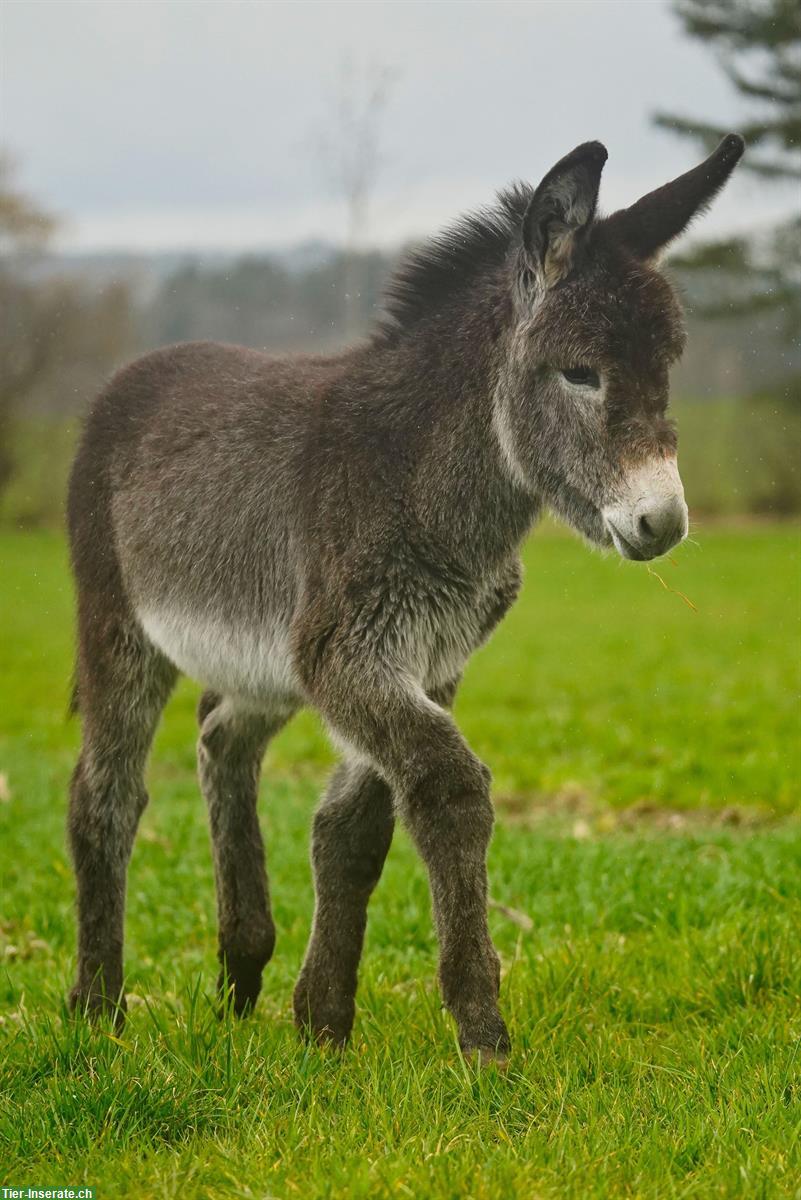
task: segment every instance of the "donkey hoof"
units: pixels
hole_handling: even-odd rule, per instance
[[[221,1020],[230,1009],[236,1017],[244,1017],[250,1014],[254,1008],[261,989],[261,971],[233,976],[229,973],[221,972],[217,981],[217,993],[219,1001],[218,1015]]]
[[[293,1001],[295,1024],[301,1036],[322,1046],[330,1045],[341,1049],[345,1047],[349,1040],[355,1015],[355,1002],[351,997],[336,1002],[329,994],[322,1000],[314,1001],[304,983],[299,983],[295,990]]]
[[[330,1023],[312,1025],[307,1022],[301,1025],[296,1021],[299,1033],[305,1041],[315,1044],[322,1049],[329,1047],[338,1051],[344,1050],[348,1044],[351,1032],[344,1032],[341,1028],[338,1030],[332,1027]]]
[[[483,1047],[475,1047],[468,1050],[463,1051],[464,1057],[467,1062],[476,1068],[481,1069],[493,1066],[499,1071],[503,1072],[507,1070],[509,1065],[509,1049],[501,1050],[497,1048]]]
[[[69,992],[68,1005],[70,1013],[76,1017],[84,1017],[94,1023],[106,1017],[111,1017],[115,1030],[119,1032],[125,1023],[127,1006],[124,995],[120,995],[119,999],[115,1000],[104,992],[96,989],[85,989],[77,985]]]
[[[501,1070],[506,1068],[511,1050],[511,1041],[504,1022],[498,1013],[482,1022],[468,1034],[462,1033],[460,1040],[460,1047],[466,1060],[480,1068],[493,1064]]]

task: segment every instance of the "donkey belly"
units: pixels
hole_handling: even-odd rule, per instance
[[[223,694],[237,696],[259,705],[280,703],[297,704],[301,699],[301,686],[292,662],[288,625],[278,617],[265,620],[256,625],[228,621],[222,616],[201,614],[177,607],[150,605],[137,610],[137,616],[149,640],[186,675]]]

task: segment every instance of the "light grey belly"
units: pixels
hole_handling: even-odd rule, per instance
[[[137,616],[148,638],[181,672],[220,693],[243,698],[259,704],[272,702],[277,698],[300,701],[302,689],[291,657],[289,627],[280,617],[270,617],[255,625],[229,623],[221,617],[199,614],[176,607],[149,605],[137,609]]]

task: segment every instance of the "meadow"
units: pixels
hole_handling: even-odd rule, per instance
[[[301,1044],[291,1024],[290,999],[313,913],[308,846],[309,818],[334,758],[315,718],[304,713],[269,747],[260,788],[278,941],[256,1014],[240,1023],[216,1019],[212,991],[216,971],[213,877],[202,801],[194,777],[196,685],[182,681],[165,715],[149,768],[150,793],[130,871],[126,959],[130,1017],[120,1036],[67,1019],[63,1006],[74,963],[73,883],[64,837],[65,795],[80,732],[65,716],[72,654],[71,594],[63,540],[55,532],[0,533],[0,1175],[5,1185],[94,1185],[97,1197],[468,1197],[801,1197],[801,825],[798,691],[801,642],[801,542],[795,526],[742,523],[737,527],[699,527],[670,560],[646,567],[595,554],[549,526],[528,541],[522,600],[468,669],[456,706],[457,719],[477,753],[492,767],[498,819],[490,855],[491,925],[503,963],[502,1002],[515,1045],[507,1071],[463,1062],[435,985],[436,949],[424,872],[402,831],[372,902],[353,1043],[342,1055]]]

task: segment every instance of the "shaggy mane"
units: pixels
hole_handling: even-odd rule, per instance
[[[518,182],[498,194],[496,204],[463,216],[450,227],[407,254],[392,274],[385,288],[374,337],[380,340],[393,340],[440,306],[485,268],[502,265],[522,224],[523,217],[535,190],[530,185]]]

